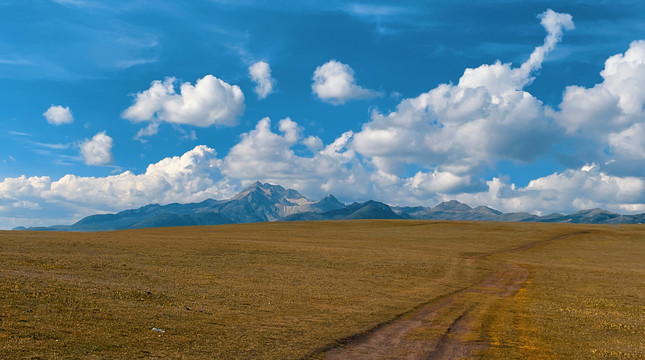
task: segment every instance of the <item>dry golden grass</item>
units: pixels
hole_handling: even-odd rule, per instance
[[[531,278],[514,298],[506,300],[497,311],[497,321],[492,322],[493,345],[485,358],[606,359],[645,359],[645,261],[645,226],[603,227],[592,227],[592,232],[552,243],[547,246],[513,256],[513,260],[526,264],[531,270]]]
[[[477,299],[486,305],[472,322],[469,340],[490,342],[490,349],[481,354],[485,357],[521,358],[527,354],[558,358],[632,358],[645,356],[645,264],[645,226],[608,227],[549,224],[437,222],[419,221],[354,221],[348,222],[268,223],[209,227],[151,229],[97,233],[0,232],[0,354],[7,358],[166,358],[281,359],[307,356],[339,339],[374,327],[433,299],[476,284],[504,262],[514,262],[530,270],[530,278],[516,294],[502,299]],[[582,231],[589,233],[521,251],[504,252],[523,245]]]

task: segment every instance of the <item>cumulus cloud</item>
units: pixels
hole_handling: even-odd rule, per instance
[[[572,16],[548,10],[538,16],[547,33],[543,44],[535,48],[526,62],[516,67],[500,61],[465,70],[457,84],[442,84],[414,98],[401,100],[393,113],[374,112],[358,134],[348,130],[326,145],[318,136],[307,136],[305,129],[289,118],[274,123],[268,118],[260,119],[255,127],[241,136],[225,157],[219,159],[214,149],[200,145],[180,156],[165,159],[150,165],[141,175],[129,172],[103,177],[83,177],[70,174],[56,180],[45,177],[6,178],[0,184],[0,220],[13,221],[24,214],[51,214],[53,209],[58,216],[73,220],[95,212],[117,211],[153,203],[192,202],[212,198],[229,198],[251,181],[259,180],[294,188],[313,199],[331,192],[344,201],[363,201],[370,198],[396,205],[434,205],[441,201],[455,199],[474,205],[487,205],[503,211],[567,212],[596,207],[622,212],[645,212],[645,180],[636,176],[645,158],[645,91],[641,84],[645,82],[645,41],[634,41],[625,53],[609,57],[601,74],[604,81],[590,88],[571,86],[565,90],[559,109],[545,108],[540,100],[524,90],[567,29],[574,28]],[[150,122],[139,133],[139,138],[156,133],[161,122],[202,126],[234,124],[243,110],[243,95],[240,90],[208,74],[194,85],[183,83],[176,94],[177,80],[154,81],[148,90],[138,94],[135,102],[122,116],[135,122]],[[486,166],[493,166],[500,160],[530,162],[547,153],[554,142],[581,141],[597,152],[589,159],[577,158],[587,165],[536,178],[523,187],[518,187],[502,175],[485,180],[478,177]],[[348,65],[333,60],[315,69],[312,92],[322,100],[333,104],[380,95],[356,84],[352,70]],[[103,132],[80,145],[87,164],[105,164],[111,162],[112,139]],[[262,79],[271,79],[269,67],[256,69],[257,82],[252,69],[248,71],[258,85],[257,94],[262,99]],[[614,171],[617,166],[630,170],[620,174]]]
[[[345,201],[364,201],[369,198],[395,205],[418,205],[431,206],[441,201],[455,198],[473,205],[488,205],[504,211],[537,211],[546,212],[552,209],[567,211],[599,206],[623,212],[645,211],[645,181],[635,177],[620,177],[607,174],[596,165],[590,165],[578,170],[569,170],[532,180],[526,187],[519,188],[502,178],[494,178],[485,183],[474,175],[435,170],[426,172],[420,171],[409,177],[403,177],[372,167],[369,161],[350,148],[355,135],[349,130],[325,146],[319,138],[302,135],[304,130],[294,121],[288,118],[280,120],[274,128],[269,117],[259,121],[254,129],[242,135],[241,139],[224,158],[218,158],[215,150],[203,145],[198,146],[180,156],[166,158],[148,166],[145,172],[138,174],[129,171],[104,177],[85,177],[69,174],[57,180],[46,177],[28,177],[6,178],[0,182],[0,221],[6,226],[68,223],[93,213],[119,211],[152,203],[195,202],[209,198],[222,199],[231,197],[252,181],[259,180],[297,189],[310,198],[318,198],[330,192]],[[293,150],[307,143],[313,143],[310,155],[300,155]]]
[[[312,88],[313,93],[321,100],[336,105],[343,104],[349,100],[366,99],[383,95],[379,92],[364,88],[356,84],[354,77],[354,70],[348,65],[335,60],[331,60],[326,63],[316,68],[314,72]]]
[[[272,130],[270,118],[264,118],[259,121],[254,129],[242,135],[240,142],[233,147],[222,163],[222,173],[229,178],[243,180],[260,180],[295,188],[314,196],[332,192],[342,196],[350,194],[354,195],[367,193],[367,188],[359,189],[369,182],[367,172],[353,152],[345,147],[352,136],[352,132],[346,132],[333,142],[324,148],[321,139],[309,136],[303,140],[301,134],[301,129],[295,122],[288,118],[280,120],[278,124],[279,133]],[[292,148],[299,144],[308,145],[313,152],[313,156],[298,156]]]
[[[640,178],[628,176],[623,177],[613,176],[600,170],[599,166],[594,164],[584,166],[579,169],[571,169],[532,180],[526,187],[517,187],[513,184],[508,184],[503,178],[494,178],[487,182],[490,190],[483,192],[457,195],[456,199],[475,205],[487,205],[506,212],[519,211],[543,214],[547,214],[555,211],[567,213],[575,211],[599,207],[623,213],[645,212],[645,182]]]
[[[111,150],[113,146],[113,139],[103,131],[93,136],[92,139],[87,139],[80,144],[80,151],[87,165],[107,165],[113,163],[113,158]]]
[[[323,142],[322,141],[319,137],[315,136],[308,136],[303,142],[303,143],[307,148],[313,152],[320,150],[323,146]]]
[[[357,151],[371,159],[373,165],[386,173],[398,173],[404,164],[416,164],[443,172],[461,175],[502,159],[525,162],[533,161],[547,151],[558,138],[559,130],[546,114],[542,102],[522,88],[532,81],[531,72],[539,68],[547,53],[551,51],[562,35],[562,29],[574,27],[570,16],[549,10],[539,16],[548,34],[543,45],[536,48],[527,61],[518,68],[513,68],[511,64],[498,61],[493,64],[465,70],[457,85],[443,84],[414,98],[402,100],[395,111],[385,115],[374,111],[372,118],[355,137],[352,146]]]
[[[29,177],[7,178],[0,182],[0,219],[15,225],[41,225],[41,222],[20,222],[20,218],[10,218],[19,204],[24,208],[31,208],[30,217],[35,218],[37,213],[45,224],[51,224],[53,214],[67,214],[68,218],[61,223],[68,223],[93,213],[117,211],[142,206],[150,203],[195,202],[210,198],[220,199],[233,197],[248,182],[258,180],[281,184],[298,189],[314,197],[330,192],[343,196],[355,196],[359,193],[366,195],[365,189],[358,191],[368,179],[353,153],[345,148],[352,133],[345,133],[332,143],[308,157],[297,156],[291,148],[302,142],[301,128],[289,118],[278,121],[278,132],[272,131],[270,119],[266,118],[259,121],[255,129],[243,135],[241,140],[224,159],[219,159],[215,151],[207,146],[200,145],[182,155],[164,159],[148,166],[144,173],[137,174],[127,171],[120,174],[103,177],[85,177],[69,174],[57,180],[52,180],[48,177]],[[48,213],[53,207],[57,210]]]
[[[614,153],[625,156],[633,160],[645,160],[645,124],[641,123],[635,123],[626,129],[618,132],[611,132],[608,136],[608,144]]]
[[[503,178],[494,178],[486,182],[471,174],[434,170],[427,172],[419,171],[409,177],[402,177],[377,168],[371,169],[369,161],[351,149],[352,140],[356,135],[351,132],[344,133],[335,140],[309,156],[297,155],[292,148],[316,137],[303,137],[301,128],[290,119],[282,119],[278,125],[279,133],[272,130],[271,122],[267,117],[257,123],[255,129],[243,135],[240,141],[221,162],[222,173],[229,184],[258,179],[295,188],[307,195],[315,197],[330,191],[346,201],[370,198],[396,205],[433,205],[439,202],[455,198],[473,205],[488,205],[504,211],[522,211],[546,213],[555,210],[570,212],[599,206],[621,212],[645,211],[645,180],[631,176],[620,177],[607,174],[594,164],[553,174],[533,180],[526,187],[517,187]]]
[[[645,120],[645,90],[642,85],[645,81],[645,40],[631,42],[629,49],[623,54],[617,54],[608,58],[601,73],[603,81],[590,88],[571,86],[566,88],[558,111],[552,110],[552,115],[571,137],[583,139],[587,148],[593,149],[595,157],[608,168],[623,172],[627,169],[634,172],[634,161],[645,159],[645,133],[642,125]]]
[[[73,122],[74,120],[69,107],[65,107],[58,105],[51,105],[48,110],[43,113],[43,115],[46,119],[48,123],[55,125],[69,124]]]
[[[280,120],[279,124],[282,135],[273,132],[270,127],[271,123],[270,118],[264,118],[257,123],[256,128],[247,133],[243,134],[240,142],[233,146],[225,159],[224,172],[231,177],[242,178],[265,178],[278,179],[291,178],[295,176],[305,176],[301,171],[311,169],[303,169],[304,164],[300,162],[290,147],[297,142],[297,125],[288,118]]]
[[[229,84],[211,75],[207,75],[197,81],[194,86],[187,82],[179,83],[179,93],[176,92],[175,84],[179,82],[174,77],[166,78],[163,82],[158,80],[153,81],[149,89],[136,94],[135,103],[122,113],[122,117],[134,122],[150,122],[154,123],[165,122],[205,127],[214,125],[229,126],[237,125],[238,117],[244,112],[244,95],[238,86]],[[137,136],[150,135],[156,133],[157,127],[149,128]]]
[[[27,213],[33,218],[40,217],[46,223],[56,220],[60,223],[68,223],[81,217],[100,212],[115,211],[146,205],[152,203],[163,203],[200,201],[209,198],[224,198],[232,196],[238,187],[229,186],[219,173],[220,160],[216,158],[216,153],[213,149],[200,145],[180,156],[170,157],[149,165],[144,173],[137,174],[127,171],[120,174],[103,177],[85,177],[69,174],[57,180],[53,180],[49,177],[28,177],[6,178],[0,182],[0,218],[15,216],[20,205],[26,212],[26,207],[33,211]],[[29,225],[26,219],[16,225]],[[65,214],[68,218],[57,219],[60,214]],[[20,219],[12,219],[12,224]],[[37,209],[51,210],[46,212]]]
[[[22,199],[28,199],[34,196],[38,197],[40,193],[41,193],[48,188],[51,182],[49,177],[45,176],[39,177],[36,176],[27,178],[24,175],[16,178],[5,178],[0,184],[0,199],[5,200],[11,200],[18,201]]]
[[[449,172],[442,172],[435,170],[430,173],[418,172],[412,177],[405,180],[405,185],[412,193],[427,194],[439,193],[444,194],[450,194],[468,192],[478,192],[487,190],[489,188],[482,181],[469,175],[459,176]]]
[[[77,204],[89,204],[105,210],[126,208],[140,206],[151,203],[189,202],[202,200],[209,197],[221,198],[224,194],[228,195],[226,184],[216,184],[214,180],[218,178],[219,161],[216,157],[216,153],[213,149],[200,145],[180,156],[166,158],[156,163],[149,165],[144,173],[137,175],[129,171],[116,175],[101,178],[67,175],[52,183],[49,191],[44,196],[48,199],[55,199]]]
[[[249,74],[252,80],[256,85],[254,89],[260,100],[265,98],[274,91],[274,87],[276,82],[274,78],[271,77],[271,69],[268,63],[260,61],[255,63],[249,67]]]

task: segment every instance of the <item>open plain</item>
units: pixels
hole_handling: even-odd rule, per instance
[[[645,359],[645,225],[588,225],[390,220],[362,221],[268,223],[79,233],[9,231],[0,233],[0,355],[12,359],[98,358],[105,359],[138,358],[237,359],[365,358],[604,359]]]

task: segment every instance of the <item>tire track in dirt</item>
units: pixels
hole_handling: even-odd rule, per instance
[[[353,335],[304,358],[316,357],[322,355],[329,360],[346,359],[436,359],[445,360],[450,359],[473,358],[478,351],[488,348],[489,343],[481,341],[468,341],[467,337],[471,332],[470,323],[492,303],[499,299],[515,294],[525,283],[529,274],[529,270],[517,264],[499,263],[498,268],[480,282],[421,305],[410,312],[378,326],[364,333]],[[482,254],[478,254],[475,259],[503,253],[515,253],[528,250],[553,242],[588,233],[591,231],[584,231],[564,235],[549,239],[537,241],[514,248]]]

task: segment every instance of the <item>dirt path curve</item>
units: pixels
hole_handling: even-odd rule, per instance
[[[477,284],[425,305],[412,314],[381,327],[370,333],[352,339],[341,347],[334,348],[326,352],[325,359],[454,359],[471,356],[476,351],[487,347],[484,343],[461,342],[460,338],[468,332],[471,313],[475,312],[487,303],[477,300],[492,296],[505,297],[519,289],[528,276],[528,270],[517,265],[501,264],[497,270]],[[429,334],[426,339],[425,334]]]
[[[343,359],[455,359],[474,357],[477,351],[488,348],[488,343],[468,341],[465,337],[470,333],[470,323],[477,315],[485,312],[488,306],[497,299],[509,296],[519,290],[526,281],[529,274],[527,269],[515,264],[501,263],[496,270],[477,284],[457,291],[418,307],[410,313],[395,319],[389,323],[379,326],[364,334],[358,334],[343,340],[324,351],[324,358],[332,360]],[[585,233],[579,232],[545,240],[538,241],[514,248],[485,254],[479,254],[477,258],[503,253],[510,253],[524,251],[549,243]]]

